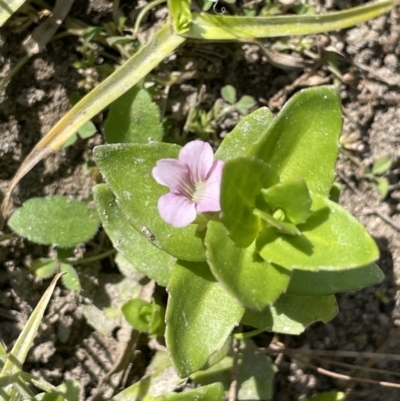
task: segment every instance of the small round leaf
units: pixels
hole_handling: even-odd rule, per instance
[[[19,235],[39,244],[50,245],[56,245],[60,247],[72,247],[78,244],[85,242],[94,236],[98,228],[99,220],[96,211],[88,208],[83,202],[76,201],[60,196],[53,196],[44,198],[34,198],[24,203],[22,207],[16,210],[9,220],[9,226]]]

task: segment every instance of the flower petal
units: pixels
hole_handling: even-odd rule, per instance
[[[185,197],[177,194],[169,193],[160,197],[158,203],[158,208],[160,215],[164,221],[168,223],[177,228],[185,227],[190,224],[195,220],[197,215],[196,211],[195,204]]]
[[[201,197],[196,206],[196,210],[200,213],[209,212],[216,212],[221,210],[220,203],[220,190],[221,186],[222,174],[224,162],[219,160],[214,162],[209,175],[208,180],[207,178],[205,189]]]
[[[162,159],[157,162],[156,166],[152,170],[152,174],[154,178],[159,184],[167,186],[172,192],[183,194],[187,193],[188,189],[190,190],[190,181],[188,167],[187,165],[180,161],[175,159]]]
[[[205,181],[211,168],[213,164],[214,158],[213,150],[209,143],[198,140],[187,143],[180,151],[179,156],[179,161],[184,162],[189,167],[190,177],[192,184],[195,184],[200,181]]]

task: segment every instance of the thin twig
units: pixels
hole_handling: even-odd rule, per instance
[[[342,179],[345,183],[360,199],[370,210],[371,212],[379,217],[393,228],[398,231],[400,232],[400,226],[395,223],[385,214],[379,211],[372,205],[370,203],[358,189],[339,171],[337,171],[338,176]]]
[[[271,344],[270,344],[268,348],[257,348],[256,352],[272,354],[279,353],[285,353],[287,354],[292,353],[301,354],[312,357],[315,356],[341,357],[366,358],[371,358],[383,360],[393,360],[400,361],[400,354],[391,354],[372,352],[354,351],[332,350],[319,350],[293,349],[285,348]],[[244,353],[249,352],[244,349],[240,349],[240,353]]]
[[[362,368],[359,365],[355,365],[350,363],[341,362],[330,359],[325,358],[318,356],[313,356],[313,359],[317,359],[320,362],[332,365],[350,369],[354,370]],[[368,372],[373,373],[387,375],[392,375],[398,377],[400,377],[400,373],[391,371],[390,370],[382,369],[368,367]],[[277,355],[281,355],[283,354],[279,354]]]
[[[377,350],[378,353],[382,353],[386,351],[389,347],[394,339],[398,340],[400,332],[400,328],[397,328],[386,340]],[[376,361],[372,358],[371,358],[366,362],[365,366],[361,368],[356,372],[355,377],[362,377]],[[348,393],[352,390],[356,383],[356,381],[350,381],[346,387],[346,393]]]
[[[304,360],[295,356],[291,356],[295,359],[306,366],[313,369],[322,374],[328,376],[338,379],[349,381],[355,381],[363,383],[373,384],[377,384],[383,387],[387,387],[396,388],[400,389],[400,384],[390,382],[380,381],[369,379],[354,377],[347,375],[341,374],[319,367]]]

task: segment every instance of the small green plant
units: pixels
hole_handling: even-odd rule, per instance
[[[374,186],[383,198],[387,195],[389,187],[389,183],[386,177],[381,176],[386,173],[390,170],[392,164],[392,160],[386,156],[382,156],[374,161],[371,167],[363,166],[362,173],[362,177],[368,179]]]
[[[151,335],[163,335],[165,330],[164,318],[165,314],[165,309],[153,301],[150,303],[141,299],[137,298],[125,303],[122,307],[122,311],[125,318],[132,327],[136,330],[149,333]]]
[[[236,89],[231,85],[226,85],[221,90],[221,98],[217,99],[212,108],[208,111],[197,108],[196,101],[192,102],[187,118],[184,129],[184,131],[194,133],[198,137],[207,140],[211,137],[215,138],[218,122],[225,116],[235,111],[236,111],[241,115],[245,115],[255,106],[256,102],[251,96],[244,95],[238,101],[236,95]]]
[[[264,330],[297,335],[315,320],[329,321],[338,313],[334,293],[363,287],[382,280],[382,272],[374,263],[378,256],[376,244],[361,225],[340,206],[329,199],[335,176],[334,167],[339,149],[338,142],[342,124],[340,103],[336,91],[330,87],[320,87],[298,92],[275,117],[264,107],[247,115],[226,137],[214,156],[210,146],[200,141],[191,142],[183,147],[162,142],[108,144],[96,148],[94,154],[97,165],[106,182],[94,188],[94,196],[100,218],[116,249],[143,273],[167,288],[169,296],[166,312],[166,341],[175,369],[183,378],[221,361],[228,351],[232,329],[240,323]],[[229,91],[223,95],[230,101],[237,100]]]

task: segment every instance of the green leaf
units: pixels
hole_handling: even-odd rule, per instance
[[[328,392],[323,392],[305,400],[303,401],[343,401],[345,400],[346,396],[344,392],[334,391],[330,391]]]
[[[103,176],[116,196],[120,208],[131,225],[139,232],[148,239],[150,243],[177,258],[194,261],[200,261],[205,260],[205,250],[201,239],[196,236],[196,224],[184,228],[176,229],[162,220],[158,212],[157,204],[160,197],[168,191],[166,187],[159,185],[153,178],[151,173],[158,160],[165,158],[177,158],[180,148],[176,145],[155,142],[147,145],[139,144],[121,144],[98,146],[94,151],[96,162]]]
[[[238,111],[242,114],[246,114],[250,109],[256,105],[256,102],[253,97],[246,95],[244,96],[242,96],[235,106]]]
[[[42,398],[41,396],[40,399],[42,401],[67,401],[62,395],[55,393],[46,393],[48,394],[43,394]]]
[[[241,401],[272,400],[274,375],[277,370],[272,360],[267,355],[256,352],[257,346],[249,339],[244,340],[244,347],[241,343],[240,349],[242,350],[238,357],[237,366],[233,367],[233,358],[231,353],[218,363],[207,370],[194,373],[191,378],[198,383],[205,385],[220,381],[224,386],[225,390],[228,391],[232,380],[232,370],[235,369],[235,373],[238,391],[236,400]]]
[[[163,335],[165,326],[164,323],[164,316],[165,312],[162,307],[154,302],[150,303],[140,298],[135,298],[125,303],[122,307],[122,312],[125,318],[132,327],[136,330],[153,334]]]
[[[210,359],[223,348],[233,328],[237,325],[241,318],[244,310],[224,289],[213,277],[206,263],[192,263],[184,261],[177,261],[168,285],[169,298],[166,316],[166,342],[174,365],[180,377],[186,377],[206,366]]]
[[[53,279],[50,285],[45,292],[26,323],[23,329],[9,354],[8,355],[0,372],[1,390],[2,388],[2,396],[9,396],[13,393],[17,378],[15,376],[21,374],[22,366],[31,347],[38,330],[44,314],[58,280],[61,276],[61,274],[57,274]]]
[[[372,167],[372,174],[376,175],[377,174],[382,174],[389,170],[392,164],[392,160],[388,157],[386,155],[375,160]]]
[[[4,1],[0,1],[0,27],[4,25],[4,24],[13,13],[18,10],[18,8],[22,6],[25,2],[27,0],[8,0]]]
[[[389,187],[389,183],[387,179],[382,177],[374,177],[372,180],[372,181],[376,188],[379,192],[382,197],[384,197],[387,195]]]
[[[107,43],[111,46],[122,45],[124,45],[133,41],[136,39],[134,36],[130,35],[125,35],[127,36],[112,36],[108,37],[105,39]]]
[[[94,26],[92,28],[91,26],[86,28],[82,36],[85,42],[88,43],[103,31],[103,28]]]
[[[337,91],[332,87],[323,86],[315,88],[305,89],[295,94],[284,106],[267,131],[254,146],[250,154],[264,161],[274,167],[276,173],[282,182],[291,181],[300,177],[304,179],[310,192],[328,195],[335,177],[334,168],[338,154],[339,146],[339,139],[342,123],[342,114],[340,100]]]
[[[233,104],[236,102],[236,89],[231,85],[227,85],[221,88],[221,95],[224,100],[228,103]]]
[[[82,289],[80,282],[79,277],[76,271],[72,265],[66,263],[62,263],[60,266],[60,270],[62,273],[66,273],[62,276],[63,285],[64,284],[67,289],[75,291],[81,291]]]
[[[188,31],[190,27],[192,17],[190,8],[190,4],[191,0],[167,0],[169,14],[171,19],[176,33],[182,34]]]
[[[264,199],[268,205],[273,210],[282,209],[290,222],[296,225],[298,224],[305,223],[308,218],[311,214],[311,206],[312,202],[306,185],[303,179],[298,179],[291,181],[277,184],[269,188],[260,190]]]
[[[94,135],[97,131],[97,129],[93,122],[89,120],[84,124],[82,125],[78,131],[79,136],[83,139],[86,139]]]
[[[189,31],[184,33],[186,38],[213,40],[234,40],[254,38],[289,36],[300,36],[342,29],[352,26],[376,17],[390,11],[393,5],[393,0],[384,0],[345,10],[319,15],[306,15],[302,16],[294,15],[287,15],[275,17],[250,17],[224,16],[202,13],[192,15],[192,21]]]
[[[45,279],[55,274],[58,265],[58,261],[54,259],[50,258],[40,258],[33,261],[30,268],[30,271],[38,277]]]
[[[338,311],[336,300],[334,295],[324,296],[302,296],[282,295],[274,305],[266,308],[262,311],[246,310],[242,323],[276,333],[290,334],[294,335],[302,333],[309,324],[318,321],[322,321],[326,323],[334,317]]]
[[[162,127],[160,123],[160,113],[158,108],[147,91],[136,86],[132,88],[112,103],[110,109],[104,128],[106,141],[109,143],[147,143],[152,140],[157,141],[161,141],[162,135]]]
[[[33,198],[24,203],[22,207],[16,210],[11,217],[8,224],[19,235],[39,244],[51,245],[56,245],[60,247],[71,247],[87,241],[95,235],[99,225],[99,220],[96,211],[87,207],[84,203],[60,196],[53,196],[42,198]]]
[[[278,178],[270,166],[258,159],[251,159],[239,158],[226,162],[224,167],[221,186],[221,206],[222,216],[221,220],[228,230],[228,234],[238,247],[247,247],[252,243],[260,230],[260,222],[258,217],[253,214],[257,196],[262,188],[266,188],[276,183]]]
[[[78,138],[78,136],[79,135],[75,134],[71,136],[70,136],[68,140],[62,145],[62,148],[66,148],[70,146],[76,142]]]
[[[278,220],[269,214],[258,209],[254,209],[253,214],[263,220],[267,225],[276,229],[281,233],[284,234],[292,235],[297,236],[301,235],[301,233],[299,229],[294,225],[293,224]],[[280,210],[277,212],[281,212]]]
[[[269,109],[263,107],[256,110],[247,116],[241,119],[232,131],[226,136],[217,150],[215,156],[216,159],[227,161],[234,158],[243,157],[247,155],[253,145],[267,129],[273,120],[273,116]]]
[[[384,274],[375,263],[366,266],[353,269],[336,271],[325,271],[321,270],[316,272],[303,270],[293,270],[292,275],[286,294],[291,295],[298,295],[302,296],[309,295],[330,295],[338,292],[353,291],[378,283],[384,279]]]
[[[261,309],[270,304],[274,303],[287,287],[289,283],[291,272],[286,269],[275,265],[271,265],[263,260],[256,251],[254,242],[247,248],[242,248],[236,247],[232,241],[226,236],[226,230],[223,225],[217,222],[209,221],[205,240],[207,260],[213,274],[224,286],[243,306],[256,309]]]
[[[323,270],[341,270],[364,266],[373,263],[379,256],[379,251],[373,239],[367,232],[364,227],[341,206],[319,195],[313,195],[313,213],[306,223],[298,226],[302,233],[302,236],[289,236],[280,234],[270,228],[266,228],[262,231],[257,239],[257,247],[260,251],[260,255],[267,261],[291,269],[310,270],[314,271]]]
[[[115,197],[110,188],[106,184],[94,186],[93,192],[98,212],[105,230],[109,236],[115,248],[139,271],[154,280],[162,286],[166,286],[168,282],[173,265],[174,266],[176,259],[151,244],[148,239],[132,227],[127,220],[126,217],[117,205]]]
[[[57,389],[60,393],[64,395],[68,401],[79,401],[79,392],[80,394],[81,383],[77,380],[67,380],[60,384],[57,388]]]
[[[153,400],[156,401],[224,401],[225,397],[223,385],[220,383],[214,383],[207,386],[201,387],[191,390],[180,393],[176,393],[166,394],[158,397]]]

